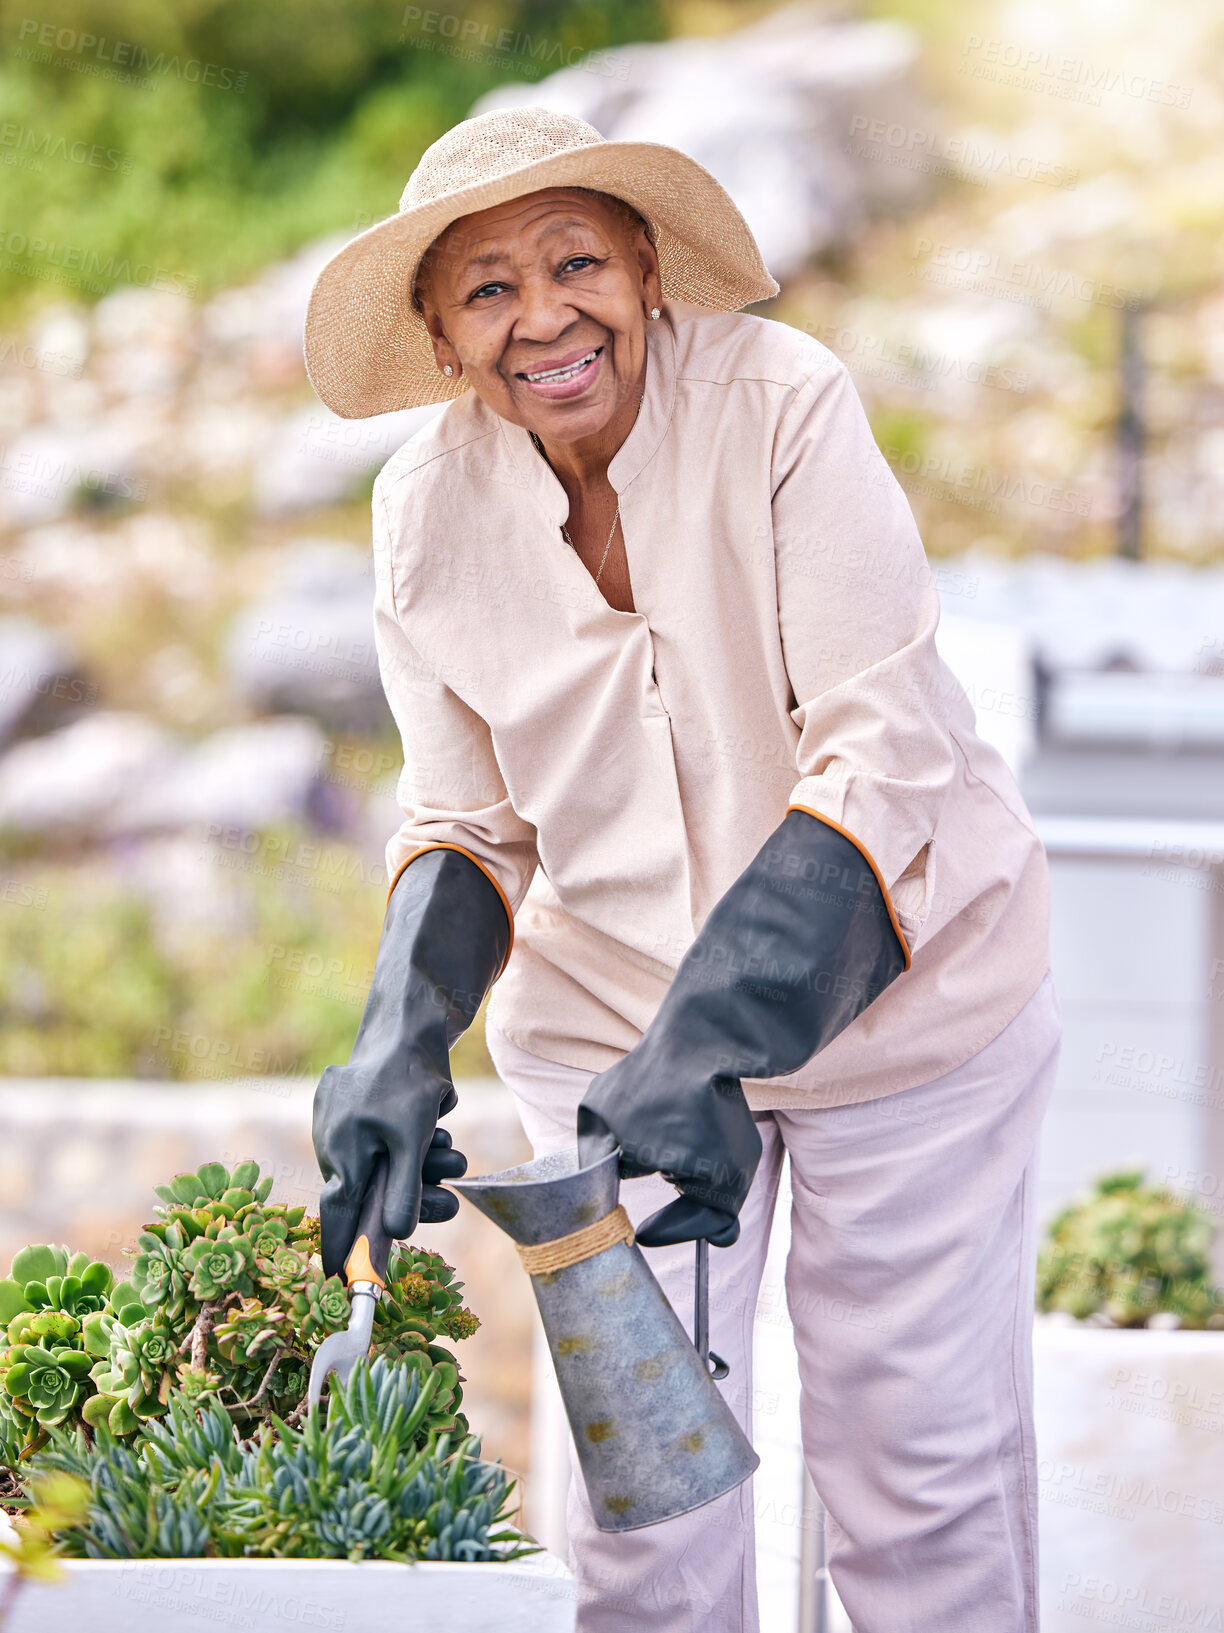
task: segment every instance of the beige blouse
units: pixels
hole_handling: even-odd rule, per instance
[[[390,458],[374,484],[375,628],[383,682],[403,739],[402,826],[388,846],[389,877],[437,844],[460,847],[485,869],[516,918],[514,945],[490,997],[490,1020],[524,1050],[587,1070],[603,1070],[637,1042],[705,917],[795,803],[846,830],[879,870],[913,963],[842,1035],[797,1073],[744,1084],[753,1107],[851,1103],[907,1089],[958,1066],[996,1037],[1032,994],[1048,967],[1047,873],[1042,848],[1004,761],[976,736],[971,705],[934,648],[939,604],[909,504],[874,440],[845,366],[817,340],[779,321],[671,302],[647,326],[646,391],[634,426],[607,468],[619,505],[636,612],[614,611],[561,534],[569,501],[526,430],[499,418],[471,392],[452,403]]]

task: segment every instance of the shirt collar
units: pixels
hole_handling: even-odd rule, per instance
[[[620,496],[647,465],[659,447],[671,423],[676,395],[676,343],[669,307],[665,301],[661,318],[645,322],[647,357],[644,393],[636,420],[608,466],[608,479],[613,488]],[[498,416],[500,432],[525,485],[533,492],[558,527],[568,514],[569,500],[559,479],[535,448],[528,430]]]

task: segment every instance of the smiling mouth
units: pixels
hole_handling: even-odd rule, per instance
[[[598,346],[574,362],[561,368],[546,370],[534,373],[520,372],[519,377],[533,383],[561,383],[573,378],[587,368],[604,348]]]

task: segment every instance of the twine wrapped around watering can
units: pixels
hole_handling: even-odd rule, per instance
[[[618,1151],[583,1169],[574,1148],[481,1178],[448,1182],[512,1237],[531,1279],[596,1524],[608,1532],[635,1530],[690,1512],[733,1489],[753,1472],[759,1460],[646,1262],[618,1196]]]
[[[634,1232],[623,1206],[618,1205],[609,1214],[589,1225],[549,1242],[536,1245],[515,1244],[523,1267],[530,1276],[551,1274],[595,1256],[622,1241],[633,1244]]]

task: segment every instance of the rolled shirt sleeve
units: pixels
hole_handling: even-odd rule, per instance
[[[441,846],[460,850],[484,870],[501,896],[512,923],[538,865],[535,827],[516,814],[498,765],[490,728],[453,688],[463,683],[462,657],[450,664],[445,657],[420,651],[406,632],[404,609],[397,599],[394,563],[395,546],[384,492],[376,481],[373,500],[375,596],[374,633],[382,683],[402,740],[404,762],[396,793],[405,819],[387,845],[387,869],[392,888],[405,867],[423,851]]]
[[[937,654],[938,597],[909,503],[874,439],[864,410],[845,366],[827,351],[778,421],[774,443],[772,508],[780,633],[800,736],[796,754],[799,777],[789,803],[841,828],[871,861],[912,953],[933,899],[935,826],[957,773],[950,718],[958,692]]]

